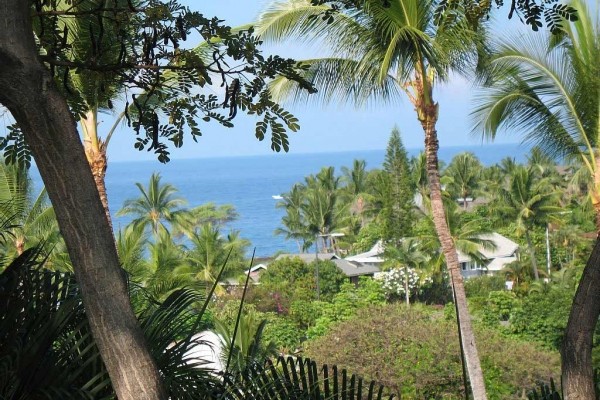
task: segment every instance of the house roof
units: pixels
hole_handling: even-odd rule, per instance
[[[378,240],[375,244],[369,251],[345,258],[345,260],[362,263],[382,263],[384,259],[380,257],[384,251],[383,240]]]
[[[503,269],[506,265],[517,260],[517,258],[513,256],[514,257],[499,257],[492,260],[486,267],[488,271],[499,271]]]
[[[488,270],[496,270],[502,269],[504,264],[514,261],[515,257],[514,256],[519,247],[519,245],[511,240],[495,232],[489,234],[479,235],[478,238],[491,241],[495,245],[495,249],[487,249],[480,246],[479,249],[480,252],[487,260],[506,259],[510,258],[512,260],[506,262],[500,267],[496,269],[495,265],[500,265],[501,262],[488,264]],[[467,262],[471,260],[469,256],[457,250],[458,258],[460,263]]]
[[[479,238],[489,240],[495,244],[496,248],[494,249],[487,249],[483,248],[479,251],[488,259],[503,257],[509,257],[513,256],[518,249],[519,245],[511,240],[495,232],[490,234],[480,235]]]
[[[351,262],[346,259],[334,259],[330,260],[336,264],[336,265],[346,276],[351,277],[365,275],[370,275],[376,273],[381,271],[377,266],[367,265],[355,262]]]
[[[267,265],[263,264],[259,264],[253,267],[248,270],[245,270],[245,273],[250,273],[263,269],[267,270]]]
[[[299,254],[282,254],[277,257],[276,260],[287,258],[293,258],[297,257],[306,263],[315,262],[315,253],[301,253]],[[319,260],[325,260],[340,259],[337,255],[333,253],[319,253],[318,256]]]

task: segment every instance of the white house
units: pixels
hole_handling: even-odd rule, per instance
[[[494,244],[495,249],[487,249],[480,245],[479,250],[485,260],[482,264],[479,264],[468,256],[458,251],[457,251],[462,274],[464,278],[468,278],[489,273],[495,273],[503,269],[507,264],[516,260],[516,253],[519,247],[516,243],[505,237],[495,232],[490,234],[481,235],[480,238],[488,240]],[[380,240],[367,252],[348,257],[344,260],[361,263],[365,265],[380,267],[384,261],[383,257],[384,247],[383,242]]]
[[[485,260],[481,265],[468,256],[458,251],[458,255],[463,277],[467,278],[492,273],[496,273],[503,269],[508,264],[517,260],[516,252],[519,248],[518,244],[503,236],[495,232],[490,234],[481,235],[480,238],[491,242],[495,245],[495,249],[487,249],[480,246],[479,251],[483,256]]]

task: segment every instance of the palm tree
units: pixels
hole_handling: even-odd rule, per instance
[[[218,227],[210,223],[206,223],[191,236],[191,248],[187,253],[185,265],[176,270],[176,274],[187,274],[202,282],[210,284],[214,284],[221,268],[225,266],[224,277],[231,276],[240,271],[244,263],[244,259],[245,251],[249,244],[248,241],[239,237],[239,232],[235,231],[230,232],[226,237],[223,237]]]
[[[113,134],[125,116],[125,111],[117,116],[103,138],[100,133],[100,126],[99,113],[112,114],[112,102],[119,100],[120,95],[124,93],[124,86],[120,84],[118,77],[105,71],[99,72],[86,69],[74,70],[69,71],[68,81],[74,96],[82,105],[83,109],[78,110],[82,139],[86,156],[110,225],[113,226],[109,211],[105,180],[107,165],[107,148]],[[102,49],[95,56],[96,62],[111,64],[120,58],[121,47],[117,39],[118,33],[114,29],[113,25],[105,27],[99,25],[100,18],[89,12],[103,6],[101,1],[93,0],[91,1],[74,3],[67,1],[59,1],[56,6],[58,10],[68,12],[79,13],[78,18],[59,16],[59,27],[68,31],[68,42],[73,44],[70,49],[76,59],[87,59],[89,55],[89,50],[92,46],[91,41],[90,31],[101,32],[104,38]],[[118,0],[114,6],[127,7],[128,3],[123,0]]]
[[[49,203],[45,189],[42,189],[34,198],[33,193],[33,185],[27,170],[22,166],[16,164],[6,165],[0,158],[0,205],[0,220],[9,221],[10,226],[7,227],[4,238],[0,244],[0,248],[3,255],[9,258],[20,255],[28,248],[44,244],[45,249],[51,249],[60,240],[60,236],[53,209]]]
[[[532,275],[532,271],[531,269],[524,260],[519,259],[512,262],[508,264],[503,268],[501,272],[505,274],[506,278],[512,280],[513,284],[513,290],[518,290],[522,289],[522,285],[531,279]]]
[[[446,218],[456,250],[465,255],[480,265],[485,264],[485,258],[480,251],[482,248],[493,250],[495,245],[487,236],[491,232],[482,226],[480,219],[469,219],[467,214],[463,213],[454,201],[446,203]],[[442,254],[439,253],[440,244],[431,215],[429,214],[425,220],[428,224],[428,228],[429,234],[425,233],[421,235],[423,248],[427,250],[434,255],[438,254],[438,259],[433,258],[431,265],[433,268],[432,274],[439,277],[442,272],[439,268],[443,263]]]
[[[285,208],[286,214],[282,219],[282,223],[283,227],[278,227],[274,233],[278,235],[283,235],[288,240],[295,240],[298,246],[299,251],[303,252],[308,249],[314,238],[308,231],[301,207],[304,200],[304,193],[306,189],[304,185],[300,184],[295,184],[290,191],[282,196],[284,199],[276,204],[276,208]]]
[[[541,148],[536,146],[532,148],[527,156],[527,162],[530,167],[534,170],[539,178],[553,177],[554,179],[559,178],[556,168],[556,162],[544,152]]]
[[[321,248],[325,250],[333,246],[333,237],[329,236],[332,233],[349,228],[348,213],[350,204],[341,202],[339,187],[340,178],[335,176],[333,167],[325,167],[315,176],[312,175],[306,178],[306,189],[304,192],[304,197],[300,208],[307,231],[317,242],[317,249],[320,236],[321,240]]]
[[[557,205],[557,201],[556,192],[552,191],[546,178],[537,182],[533,169],[519,166],[513,171],[508,184],[508,188],[502,190],[501,195],[504,207],[507,212],[512,215],[517,224],[517,228],[522,231],[525,235],[531,260],[532,271],[536,281],[539,279],[535,249],[531,239],[531,233],[535,226],[544,226],[562,210]]]
[[[342,167],[343,179],[346,183],[345,190],[345,194],[349,197],[349,201],[351,204],[350,210],[353,214],[357,215],[360,220],[360,227],[364,226],[367,220],[365,220],[369,195],[367,191],[367,178],[368,174],[366,170],[366,161],[354,159],[352,169],[346,167]]]
[[[481,46],[480,38],[470,26],[482,16],[461,12],[462,3],[444,10],[440,18],[435,17],[436,1],[398,0],[393,1],[367,0],[361,3],[361,8],[340,12],[330,21],[321,14],[328,8],[324,6],[311,7],[307,0],[275,1],[261,17],[256,31],[264,40],[280,40],[294,37],[308,43],[317,41],[328,48],[330,57],[305,61],[308,67],[307,75],[319,90],[321,100],[341,99],[361,104],[368,99],[382,99],[397,96],[403,91],[414,106],[425,136],[426,161],[434,221],[446,259],[455,293],[467,367],[475,399],[487,399],[484,381],[467,307],[456,251],[445,219],[438,167],[438,143],[436,125],[440,108],[432,96],[435,83],[446,79],[451,71],[462,72],[469,66],[476,65],[477,51]],[[302,95],[292,83],[282,79],[272,85],[272,91],[278,98],[293,95],[299,100]]]
[[[444,172],[444,177],[446,184],[446,190],[456,198],[461,198],[463,207],[466,211],[468,203],[468,198],[475,199],[478,193],[481,176],[482,165],[478,159],[473,153],[465,152],[455,156]]]
[[[420,152],[418,155],[411,158],[410,165],[412,182],[416,185],[416,189],[422,203],[423,209],[428,210],[430,209],[429,201],[430,197],[429,184],[427,174],[427,161],[425,152]]]
[[[159,173],[153,173],[150,178],[149,183],[147,188],[143,187],[141,183],[135,183],[141,193],[139,198],[126,200],[122,209],[118,211],[117,216],[132,215],[134,216],[133,224],[149,227],[155,238],[159,236],[159,230],[163,229],[168,232],[170,227],[179,224],[189,215],[189,211],[182,208],[186,203],[185,199],[176,196],[177,189],[170,184],[161,184],[161,178]]]

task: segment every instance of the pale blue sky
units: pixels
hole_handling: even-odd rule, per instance
[[[390,131],[396,124],[399,128],[406,148],[422,148],[423,135],[412,105],[404,98],[400,104],[362,109],[332,105],[326,108],[308,105],[286,107],[300,119],[301,130],[290,134],[290,153],[298,153],[382,149],[386,146]],[[196,143],[187,135],[183,148],[171,150],[171,158],[188,158],[272,154],[268,137],[261,143],[254,138],[255,118],[244,115],[240,112],[234,121],[235,128],[225,128],[215,123],[200,123],[204,136]],[[438,130],[441,146],[478,145],[482,140],[470,135],[469,111],[472,106],[471,96],[473,89],[470,83],[458,78],[447,85],[437,89],[436,98],[440,107]],[[205,1],[183,0],[184,4],[209,16],[218,16],[232,27],[252,21],[269,1],[262,0],[221,0]],[[115,134],[109,148],[109,160],[116,161],[153,159],[153,155],[146,152],[139,152],[133,148],[134,134],[125,127]],[[107,131],[112,123],[112,116],[103,115],[101,129]],[[520,141],[517,137],[505,135],[499,138],[497,143],[511,143]],[[281,55],[300,58],[298,50],[287,48],[288,54]],[[501,21],[506,24],[506,15],[502,10]],[[280,53],[283,49],[275,49]]]

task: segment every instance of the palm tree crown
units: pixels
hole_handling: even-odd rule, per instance
[[[183,198],[176,196],[177,189],[170,184],[161,184],[161,178],[159,173],[152,173],[147,189],[140,183],[135,183],[142,195],[139,198],[126,200],[123,207],[117,214],[118,216],[129,215],[134,215],[133,224],[149,227],[155,238],[159,233],[160,228],[169,231],[170,225],[177,225],[180,220],[186,215],[187,211],[181,208],[187,203]]]
[[[600,158],[598,152],[598,145],[600,133],[599,115],[600,97],[600,41],[598,21],[593,21],[584,2],[576,0],[572,4],[578,11],[578,20],[565,25],[565,31],[559,35],[545,35],[535,34],[504,40],[496,45],[485,87],[478,99],[478,104],[473,113],[475,122],[474,131],[493,140],[501,129],[522,132],[524,141],[536,144],[546,153],[555,156],[579,159],[597,183],[600,176]],[[598,223],[600,228],[600,186],[592,190],[590,195],[596,207]]]

